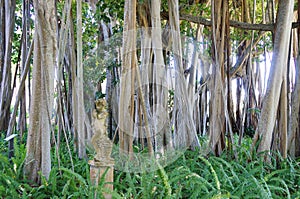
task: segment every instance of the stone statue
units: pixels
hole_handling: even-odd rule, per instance
[[[92,115],[92,122],[94,134],[91,141],[94,148],[96,152],[96,154],[94,158],[94,162],[101,165],[107,165],[114,164],[114,160],[110,157],[112,150],[112,141],[108,138],[107,131],[106,119],[108,114],[106,108],[106,103],[105,99],[99,99],[95,101],[95,103],[96,108],[93,110]]]

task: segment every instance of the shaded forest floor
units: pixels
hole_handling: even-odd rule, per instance
[[[202,156],[199,151],[187,151],[174,162],[166,167],[161,167],[157,171],[138,173],[128,173],[116,170],[114,174],[114,184],[113,198],[215,198],[300,198],[300,160],[289,159],[283,159],[278,155],[274,155],[268,163],[264,163],[260,157],[255,154],[250,153],[250,142],[245,139],[243,145],[237,149],[238,153],[237,159],[232,158],[232,156],[225,152],[223,156],[219,157],[212,156],[206,157]],[[61,143],[59,150],[59,156],[57,156],[53,146],[52,169],[49,180],[43,179],[41,185],[33,185],[24,179],[22,171],[26,151],[24,144],[19,144],[15,139],[14,157],[9,161],[8,154],[7,142],[1,137],[0,146],[0,197],[7,198],[102,198],[101,194],[95,196],[95,192],[100,193],[104,190],[103,185],[103,179],[98,187],[92,186],[89,177],[89,166],[86,160],[79,160],[71,149],[72,161],[66,143]],[[92,159],[91,153],[89,158]]]

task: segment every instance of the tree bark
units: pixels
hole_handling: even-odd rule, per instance
[[[119,143],[120,141],[119,149],[121,154],[128,154],[131,159],[133,152],[133,125],[134,97],[134,88],[136,65],[136,0],[125,0],[124,17],[124,30],[123,34],[122,59],[122,67],[120,85],[119,113]]]
[[[188,93],[186,83],[184,76],[183,63],[182,64],[183,55],[182,50],[180,30],[179,15],[179,8],[178,1],[174,0],[168,0],[169,10],[169,15],[171,32],[172,48],[174,59],[174,63],[176,71],[175,80],[174,104],[173,117],[175,122],[174,137],[174,146],[177,148],[184,148],[189,147],[193,148],[200,147],[200,144],[198,139],[194,122],[193,117],[193,113],[191,105],[188,98]]]
[[[296,72],[295,77],[295,84],[294,89],[292,94],[291,105],[291,112],[289,124],[288,129],[288,151],[291,156],[294,156],[299,157],[300,155],[300,116],[299,118],[300,110],[300,29],[298,29],[297,32],[297,36],[295,36],[296,40],[295,44],[295,49],[297,49],[295,53],[296,54],[295,63],[295,68]],[[300,4],[298,4],[298,22],[300,22]]]
[[[226,17],[228,14],[228,1],[219,1],[215,0],[212,4],[212,19],[213,25],[212,30],[212,34],[213,43],[212,47],[213,69],[213,85],[211,89],[211,98],[210,121],[210,126],[209,137],[211,150],[217,155],[220,155],[225,147],[225,84],[225,65],[226,47],[225,43],[226,25],[228,25],[226,22]]]
[[[56,30],[57,32],[55,13],[55,5],[54,1],[39,1],[35,0],[34,2],[35,18],[34,51],[33,74],[32,82],[33,90],[30,113],[29,130],[27,140],[27,148],[24,169],[25,175],[33,182],[40,182],[41,178],[40,177],[39,172],[48,179],[50,174],[51,166],[50,144],[51,126],[50,122],[53,108],[54,90],[54,68],[56,64]]]
[[[22,24],[23,39],[22,46],[22,59],[21,57],[22,62],[20,71],[24,71],[26,67],[26,61],[28,53],[30,46],[30,42],[29,38],[30,34],[30,4],[28,0],[23,0],[22,7],[23,11],[21,12],[23,13]],[[23,88],[22,95],[20,99],[20,107],[18,124],[18,128],[20,132],[20,133],[21,138],[24,132],[25,132],[27,127],[26,120],[26,111],[27,113],[26,104],[26,87],[24,86]]]
[[[151,9],[152,41],[152,47],[154,58],[153,68],[154,78],[153,85],[155,89],[154,95],[153,97],[155,101],[154,106],[153,113],[154,125],[153,123],[154,131],[154,137],[156,145],[155,149],[162,153],[164,152],[164,137],[167,137],[168,125],[167,126],[168,121],[167,98],[167,92],[166,87],[167,89],[166,74],[166,68],[164,62],[162,41],[162,37],[161,33],[162,33],[160,13],[161,8],[160,3],[161,5],[161,0],[152,0],[151,3]]]
[[[274,49],[273,53],[271,66],[269,79],[261,113],[256,134],[254,138],[253,147],[256,142],[258,137],[261,137],[261,142],[259,143],[258,152],[269,151],[271,147],[274,127],[276,119],[276,114],[279,102],[280,93],[284,75],[286,72],[287,66],[288,50],[290,38],[290,34],[292,26],[293,12],[294,1],[285,1],[281,0],[279,3],[278,12],[274,42]]]
[[[278,131],[280,135],[279,136],[279,150],[283,158],[287,158],[287,125],[288,127],[287,120],[288,111],[287,108],[288,108],[287,101],[287,91],[286,74],[283,80],[281,87],[281,90],[279,106],[279,112],[280,110],[279,119],[279,123],[278,121],[279,127],[279,131]]]
[[[78,139],[78,155],[81,159],[86,157],[85,138],[85,128],[84,123],[85,119],[85,115],[83,91],[83,73],[82,52],[82,0],[77,0],[77,93],[76,91],[78,105],[77,116],[78,122],[77,120],[78,127],[77,131]]]
[[[10,108],[12,96],[11,77],[11,63],[12,45],[12,41],[14,32],[15,20],[15,16],[16,0],[11,0],[13,1],[8,1],[0,2],[1,9],[0,12],[0,16],[2,17],[1,22],[2,26],[0,26],[1,28],[2,35],[0,35],[0,40],[1,44],[0,53],[1,58],[0,59],[1,76],[0,95],[0,131],[7,130],[10,116]]]

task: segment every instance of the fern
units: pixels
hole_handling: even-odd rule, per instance
[[[232,165],[233,164],[232,162],[228,163],[230,162],[223,160],[225,159],[214,157],[211,158],[211,159],[217,162],[221,162],[219,163],[222,164],[228,168],[231,174],[231,175],[236,182],[237,180],[237,183],[240,183],[240,180]]]
[[[280,178],[275,177],[275,178],[270,179],[269,181],[273,183],[278,184],[278,186],[270,185],[268,186],[270,186],[272,190],[276,190],[274,189],[281,190],[279,191],[286,193],[282,195],[286,195],[286,197],[287,199],[291,198],[290,193],[288,186],[284,180]],[[280,187],[281,184],[284,188]]]
[[[76,152],[71,149],[74,162],[75,170],[73,171],[71,167],[71,163],[66,144],[62,142],[60,149],[61,167],[58,169],[57,158],[53,155],[53,167],[50,173],[49,179],[42,178],[42,183],[40,186],[34,185],[29,185],[22,173],[26,151],[24,146],[15,141],[15,156],[10,160],[6,157],[7,151],[6,143],[0,142],[0,198],[65,198],[103,198],[102,192],[106,192],[112,195],[113,198],[135,198],[139,199],[158,198],[199,198],[203,199],[220,198],[230,198],[234,199],[241,198],[272,198],[277,199],[282,198],[293,199],[300,198],[300,166],[299,161],[289,157],[285,159],[278,154],[273,152],[269,162],[264,162],[262,156],[250,155],[248,143],[242,143],[238,151],[238,160],[233,160],[225,155],[218,157],[211,156],[207,159],[201,155],[200,151],[187,151],[171,164],[164,168],[159,161],[152,165],[159,169],[155,171],[149,171],[147,167],[140,173],[129,173],[115,170],[114,187],[114,192],[105,188],[105,174],[99,181],[99,185],[95,186],[90,180],[89,172],[90,168],[86,161],[76,158]]]
[[[218,191],[218,193],[222,193],[220,191],[220,182],[216,173],[213,167],[209,161],[203,157],[202,156],[198,156],[199,158],[200,159],[209,167],[214,178],[216,186],[216,188]]]
[[[169,183],[168,177],[165,171],[161,165],[160,165],[158,161],[156,163],[158,167],[158,173],[160,177],[163,182],[164,187],[165,189],[165,193],[164,198],[171,198],[172,193],[172,189]]]

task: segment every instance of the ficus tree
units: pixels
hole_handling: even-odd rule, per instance
[[[34,50],[32,81],[33,88],[32,89],[32,94],[29,127],[27,138],[27,149],[24,167],[24,172],[27,177],[34,182],[40,182],[42,175],[48,179],[51,169],[50,139],[52,130],[51,125],[51,120],[53,108],[54,92],[54,71],[56,64],[56,60],[57,42],[56,38],[57,26],[55,15],[55,1],[33,1],[35,16]]]
[[[272,140],[273,140],[273,145],[279,143],[281,152],[284,158],[287,156],[287,116],[286,87],[286,83],[287,79],[286,75],[288,59],[289,45],[293,15],[294,2],[293,0],[287,2],[283,1],[279,1],[277,16],[276,21],[276,25],[274,41],[274,46],[271,66],[270,71],[270,75],[268,81],[266,92],[256,134],[254,138],[254,145],[258,139],[261,138],[258,147],[258,152],[269,151],[271,150]],[[280,120],[276,122],[278,122],[278,126],[280,129],[278,138],[279,142],[276,143],[277,139],[272,139],[275,137],[274,131],[276,120],[277,110],[280,110]]]

